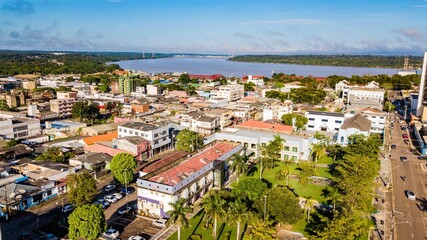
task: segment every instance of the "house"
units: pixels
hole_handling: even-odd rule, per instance
[[[8,148],[1,149],[0,152],[0,161],[9,162],[14,161],[22,157],[31,155],[33,152],[32,148],[29,147],[23,144],[19,144]]]
[[[220,142],[205,149],[182,161],[177,165],[159,173],[145,175],[137,180],[137,201],[138,211],[150,216],[159,218],[168,217],[167,213],[171,208],[171,204],[182,198],[186,199],[186,204],[190,205],[210,191],[214,187],[221,189],[227,179],[227,167],[229,158],[234,154],[239,152],[243,149],[241,144]]]
[[[338,132],[337,143],[338,143],[344,146],[348,144],[348,138],[352,135],[357,134],[361,134],[365,136],[369,136],[371,129],[372,122],[360,114],[356,114],[356,115],[345,120]]]
[[[198,133],[202,135],[209,135],[213,133],[220,128],[220,118],[218,117],[212,117],[206,116],[203,112],[199,111],[201,112],[191,112],[186,114],[182,114],[181,117],[180,121],[180,125],[187,127],[191,130]]]
[[[111,163],[112,158],[113,157],[105,153],[90,152],[88,153],[71,158],[69,161],[70,166],[81,166],[85,169],[87,169],[93,171],[100,171],[105,169],[109,169],[108,165]]]
[[[136,99],[132,101],[131,100],[130,106],[131,104],[131,109],[132,113],[144,113],[149,111],[149,107],[150,103],[147,99],[143,98],[138,98],[140,99]]]
[[[374,108],[368,107],[369,108],[358,109],[354,109],[348,110],[346,114],[345,113],[345,118],[348,118],[353,116],[359,113],[369,120],[370,120],[372,124],[371,127],[371,133],[383,133],[384,131],[387,117],[387,113],[380,110]]]
[[[98,142],[108,141],[112,141],[114,139],[118,137],[118,130],[116,130],[109,133],[100,135],[99,135],[88,137],[83,138],[80,142],[86,145],[90,145],[94,144]]]
[[[264,76],[257,76],[250,75],[246,76],[243,76],[242,81],[248,83],[252,83],[256,85],[254,86],[264,86]]]
[[[109,133],[116,132],[117,135],[117,127],[122,123],[110,123],[108,124],[104,124],[98,125],[82,128],[80,135],[89,136],[97,136]]]
[[[340,113],[332,112],[325,112],[309,111],[304,115],[307,117],[308,121],[306,125],[306,129],[310,131],[317,131],[326,132],[337,133],[340,127],[343,125],[344,121],[344,114]]]
[[[151,95],[156,96],[161,94],[162,92],[161,88],[159,86],[153,85],[147,85],[146,88],[146,93],[147,95]]]
[[[137,160],[142,161],[147,158],[151,156],[149,155],[150,151],[150,141],[149,141],[144,138],[140,136],[125,136],[127,137],[118,138],[113,140],[113,146],[114,144],[116,148],[132,153],[135,157],[136,156]]]
[[[216,118],[217,117],[219,118],[220,122],[220,129],[223,129],[229,126],[233,123],[233,116],[234,116],[232,111],[228,109],[222,108],[213,108],[209,110],[204,112],[207,116]]]
[[[109,155],[112,157],[116,156],[117,154],[124,153],[132,154],[132,153],[122,150],[116,148],[118,147],[114,146],[113,146],[112,142],[100,142],[90,145],[84,147],[84,151],[87,152],[104,153]]]
[[[121,138],[128,136],[140,136],[149,141],[151,146],[150,151],[150,156],[151,156],[172,147],[172,143],[174,142],[175,138],[180,130],[185,129],[185,127],[169,122],[162,122],[150,124],[141,122],[133,121],[135,122],[128,122],[118,127],[118,137]]]

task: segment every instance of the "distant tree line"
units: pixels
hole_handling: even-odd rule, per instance
[[[384,56],[362,55],[285,55],[244,55],[242,56],[236,56],[229,59],[231,61],[248,62],[271,63],[293,64],[306,65],[333,66],[365,67],[386,68],[402,68],[404,61],[404,56]],[[420,67],[422,64],[422,56],[409,56],[411,64],[415,67]]]
[[[87,74],[101,72],[111,72],[121,68],[116,64],[107,64],[107,62],[111,62],[123,60],[142,59],[142,53],[116,53],[104,52],[100,53],[86,52],[64,52],[65,54],[61,55],[43,51],[0,51],[0,75],[9,75],[11,76],[19,74],[38,74],[42,75],[55,74]],[[155,54],[153,58],[166,57],[171,55],[165,54]]]

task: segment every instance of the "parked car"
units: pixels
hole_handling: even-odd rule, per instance
[[[401,161],[407,161],[407,157],[403,156],[400,157]]]
[[[407,190],[406,193],[408,199],[411,200],[416,200],[416,196],[414,192],[410,190]]]
[[[104,187],[106,188],[105,189],[104,188],[105,192],[109,192],[114,190],[116,187],[114,184],[110,184]]]
[[[111,239],[117,238],[120,235],[119,231],[116,230],[112,228],[108,229],[105,233],[104,231],[103,236]]]
[[[153,222],[152,224],[157,227],[165,227],[167,222],[167,219],[158,219],[160,220],[153,221]]]
[[[421,155],[417,157],[418,159],[423,160],[427,159],[427,155]]]
[[[402,135],[404,139],[408,139],[409,138],[407,134],[405,133],[406,134],[402,134]]]
[[[107,209],[110,205],[111,204],[103,199],[98,199],[98,200],[93,203],[95,204],[99,204],[101,205],[103,209]]]
[[[127,239],[129,240],[146,240],[146,239],[140,236],[132,236]]]
[[[117,199],[118,200],[119,200],[123,198],[123,195],[120,193],[113,193],[115,194],[111,194],[114,195]]]
[[[32,237],[30,233],[28,232],[23,232],[25,233],[21,233],[20,236],[19,240],[32,240]]]
[[[62,209],[63,214],[64,213],[68,213],[72,212],[75,208],[74,206],[70,204],[66,204]]]
[[[115,195],[111,194],[112,195],[108,195],[104,197],[104,200],[110,203],[116,203],[118,200]]]
[[[128,206],[124,206],[124,207],[119,208],[118,213],[121,215],[127,214],[131,212],[132,211],[132,207]]]
[[[122,194],[126,194],[126,191],[128,195],[129,194],[130,194],[134,192],[135,190],[135,188],[133,187],[127,187],[127,191],[126,189],[124,186],[122,189],[121,187],[121,192]]]
[[[59,239],[54,235],[52,234],[47,234],[43,235],[40,239],[43,240],[55,240]]]
[[[394,144],[392,144],[391,147],[391,149],[397,149],[397,146]]]

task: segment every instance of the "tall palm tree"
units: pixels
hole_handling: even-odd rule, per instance
[[[305,203],[304,207],[307,211],[307,222],[309,222],[310,218],[310,214],[312,209],[314,206],[316,202],[315,200],[308,198],[310,199],[306,199],[306,203]]]
[[[267,144],[260,147],[261,155],[259,159],[261,163],[260,170],[260,179],[262,178],[262,174],[265,168],[266,169],[270,169],[275,167],[276,166],[276,162],[280,160],[281,158],[281,152],[283,148],[283,143],[286,142],[280,135],[275,135],[273,140],[270,140]]]
[[[229,205],[229,210],[227,214],[228,216],[229,221],[234,222],[237,224],[237,233],[236,240],[242,239],[241,238],[240,228],[242,223],[246,223],[250,218],[250,213],[247,208],[246,203],[241,200],[241,198],[237,198],[236,202],[231,202]]]
[[[209,219],[213,219],[214,221],[214,226],[212,236],[213,234],[214,240],[218,239],[217,238],[217,224],[218,218],[225,216],[226,214],[225,205],[226,207],[226,201],[219,196],[217,192],[212,192],[212,193],[206,196],[202,201],[202,207],[204,208],[206,220]]]
[[[317,162],[320,158],[326,154],[326,145],[320,143],[318,144],[312,144],[311,154],[315,163],[317,163]]]
[[[231,169],[233,173],[235,173],[237,177],[237,182],[239,182],[239,178],[241,174],[245,173],[248,169],[248,165],[246,164],[247,158],[246,160],[246,156],[242,156],[239,154],[233,154],[232,159]]]
[[[170,216],[170,221],[178,226],[178,240],[180,240],[181,228],[182,227],[187,227],[188,225],[188,220],[186,216],[187,213],[190,213],[194,210],[190,207],[186,206],[185,205],[186,200],[184,198],[180,198],[176,202],[169,204],[172,206],[172,210],[168,211],[168,213]]]
[[[286,179],[286,186],[290,185],[289,184],[289,178],[292,172],[293,172],[292,163],[290,160],[285,160],[284,163],[283,168],[278,171],[275,176],[278,181],[282,181]]]

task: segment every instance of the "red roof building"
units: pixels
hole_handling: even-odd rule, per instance
[[[243,128],[257,130],[272,131],[280,133],[288,133],[292,132],[293,129],[292,126],[290,126],[279,124],[273,124],[260,121],[253,120],[249,120],[249,121],[244,122],[236,126],[236,128]]]

